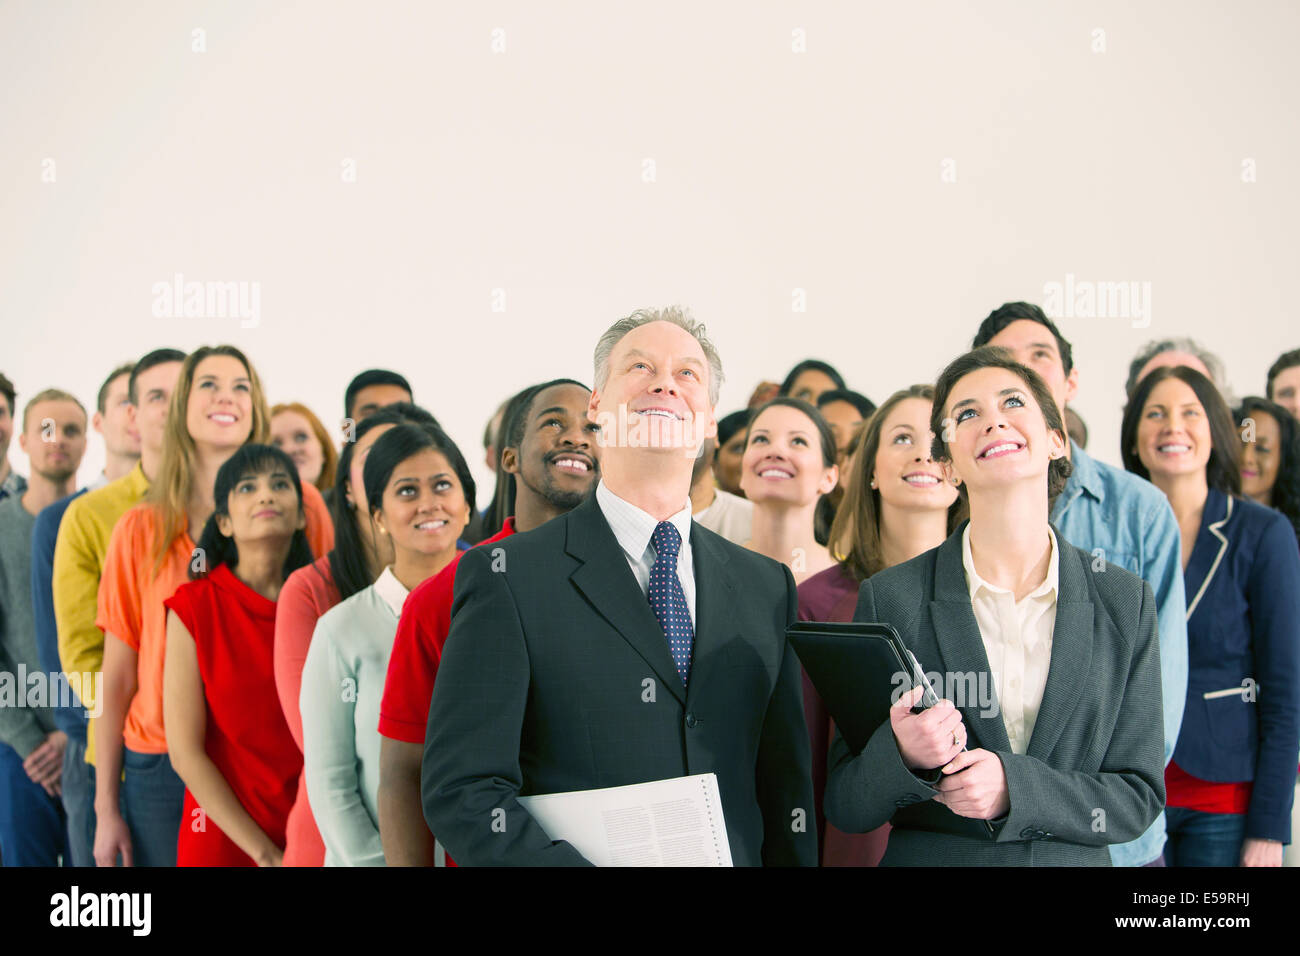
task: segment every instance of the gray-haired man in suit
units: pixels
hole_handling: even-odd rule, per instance
[[[609,787],[710,772],[718,778],[732,857],[736,865],[816,864],[809,749],[802,709],[799,665],[783,634],[797,614],[794,580],[786,567],[720,538],[692,521],[689,493],[693,462],[704,439],[714,436],[721,363],[702,326],[678,309],[638,312],[614,324],[597,343],[590,418],[602,426],[602,480],[584,504],[532,531],[503,540],[498,555],[468,551],[458,567],[451,628],[431,703],[423,769],[425,818],[452,858],[462,864],[566,865],[588,862],[567,842],[552,840],[518,802],[519,795]]]

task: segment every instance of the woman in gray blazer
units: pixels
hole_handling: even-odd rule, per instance
[[[1155,601],[1143,580],[1069,544],[1048,524],[1049,500],[1069,477],[1068,442],[1059,410],[1042,379],[1002,349],[984,347],[957,358],[939,377],[932,416],[933,457],[968,499],[971,518],[940,546],[862,583],[854,620],[891,623],[915,655],[942,701],[924,712],[912,713],[920,688],[904,693],[861,751],[853,754],[838,734],[832,745],[825,807],[827,818],[842,831],[863,832],[891,821],[889,844],[881,865],[1111,865],[1106,845],[1133,840],[1144,832],[1164,803],[1161,698]]]

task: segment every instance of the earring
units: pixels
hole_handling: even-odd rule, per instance
[[[960,480],[957,476],[950,479],[952,484],[957,487],[960,483]]]
[[[877,482],[873,477],[870,481],[870,488],[874,489],[878,488]]]

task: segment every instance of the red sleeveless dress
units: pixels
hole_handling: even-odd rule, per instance
[[[273,670],[273,652],[276,603],[253,591],[222,564],[202,579],[182,584],[164,605],[176,613],[194,639],[206,703],[205,750],[249,815],[278,847],[284,848],[286,824],[297,790],[304,760],[290,733],[277,694]],[[205,815],[187,787],[177,849],[177,866],[252,866],[256,864]]]

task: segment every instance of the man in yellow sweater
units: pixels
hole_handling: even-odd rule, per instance
[[[168,407],[186,353],[173,349],[158,349],[144,356],[132,369],[128,389],[131,423],[141,438],[141,461],[127,475],[71,500],[60,524],[54,554],[52,588],[60,661],[64,674],[98,674],[102,669],[104,634],[95,625],[98,587],[111,534],[118,519],[142,499],[160,462]],[[82,703],[90,715],[99,712],[95,695],[100,682],[81,680],[78,689]],[[88,730],[84,762],[94,764],[94,726]],[[95,829],[92,772],[88,832],[91,842]],[[69,760],[79,755],[69,752]]]

